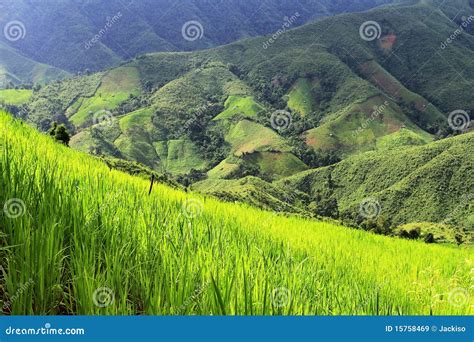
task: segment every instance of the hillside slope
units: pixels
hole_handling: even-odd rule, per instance
[[[443,50],[439,45],[456,29],[459,18],[449,19],[452,8],[432,0],[378,8],[366,13],[352,13],[324,19],[284,33],[274,39],[269,37],[250,39],[214,49],[189,53],[158,53],[141,56],[117,68],[45,87],[33,95],[29,107],[28,119],[43,130],[47,130],[53,121],[63,122],[76,134],[71,145],[80,150],[138,161],[157,170],[174,174],[184,174],[196,170],[217,178],[238,177],[240,173],[276,180],[306,169],[330,164],[337,160],[368,151],[420,145],[433,141],[434,135],[445,136],[451,133],[447,118],[452,111],[463,110],[467,116],[474,111],[474,105],[470,90],[474,87],[473,37],[466,29]],[[368,21],[375,21],[380,27],[380,38],[370,41],[362,37],[359,29]],[[467,0],[457,0],[463,14],[471,7]]]
[[[12,48],[0,41],[0,90],[10,85],[15,85],[39,83],[45,83],[65,79],[71,75],[67,72],[62,70],[48,65],[37,62],[22,55]]]
[[[60,314],[119,315],[141,314],[270,315],[336,315],[340,314],[399,315],[450,315],[473,314],[470,301],[453,301],[453,296],[469,288],[472,252],[467,249],[429,245],[378,236],[325,223],[281,216],[240,205],[224,204],[214,200],[180,192],[158,184],[148,196],[149,182],[110,169],[97,159],[62,146],[4,113],[0,113],[0,200],[4,208],[0,220],[0,263],[2,270],[0,297],[4,313],[48,315]],[[28,284],[26,291],[18,291],[18,284]]]
[[[188,0],[179,2],[166,0],[112,1],[66,0],[39,4],[24,0],[3,0],[0,6],[0,27],[4,27],[11,23],[22,23],[15,26],[24,32],[24,38],[16,40],[16,35],[10,40],[2,35],[0,39],[25,56],[38,62],[45,63],[72,72],[88,70],[97,71],[147,52],[166,51],[183,51],[201,49],[229,43],[244,38],[271,33],[283,28],[286,22],[292,27],[300,26],[311,20],[340,13],[362,11],[390,2],[392,0],[344,0],[335,2],[330,0],[271,1],[245,0],[210,1]]]
[[[474,166],[474,156],[470,152],[474,147],[474,132],[464,135],[417,147],[405,148],[370,152],[349,158],[332,166],[302,172],[290,177],[271,183],[250,177],[239,180],[221,180],[209,179],[194,184],[192,189],[229,201],[245,202],[266,209],[289,212],[317,215],[319,205],[336,201],[338,210],[338,217],[349,224],[360,223],[369,218],[393,229],[400,225],[427,222],[444,224],[455,232],[465,236],[465,241],[474,241],[474,196],[472,192],[474,185],[473,179],[469,175]],[[361,207],[366,200],[378,208],[372,217],[365,217]]]
[[[313,200],[318,193],[324,197],[337,199],[341,211],[347,211],[349,215],[358,215],[360,205],[365,198],[373,198],[379,202],[382,215],[390,219],[394,225],[412,222],[421,222],[425,221],[450,223],[454,226],[466,228],[474,235],[474,197],[472,193],[474,186],[474,180],[468,176],[474,165],[474,155],[470,152],[474,147],[474,133],[440,141],[423,146],[379,152],[371,152],[345,160],[333,166],[309,171],[299,174],[281,181],[279,185],[296,189],[309,195]]]

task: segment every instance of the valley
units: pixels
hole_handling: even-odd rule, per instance
[[[473,0],[370,0],[228,1],[217,5],[211,1],[62,1],[41,6],[27,0],[5,0],[0,6],[9,15],[0,17],[5,32],[0,40],[0,279],[0,299],[3,315],[289,315],[364,315],[375,316],[416,315],[473,315],[472,272],[474,265],[474,124],[474,4]],[[6,29],[21,18],[20,32]]]

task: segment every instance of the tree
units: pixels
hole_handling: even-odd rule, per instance
[[[57,122],[53,122],[51,127],[49,131],[50,136],[51,136],[57,141],[67,146],[69,146],[70,137],[69,133],[64,125],[65,124],[58,125]]]
[[[336,199],[331,199],[321,198],[319,194],[318,197],[315,201],[310,203],[309,207],[311,211],[315,212],[316,214],[320,216],[333,218],[335,219],[339,218],[339,212],[338,203]]]

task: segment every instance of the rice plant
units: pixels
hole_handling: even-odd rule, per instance
[[[150,195],[147,181],[110,169],[98,159],[62,146],[5,113],[0,113],[0,204],[3,210],[0,216],[0,295],[4,314],[51,315],[55,314],[120,315],[150,314],[157,315],[457,315],[473,313],[469,290],[471,285],[472,249],[427,244],[379,236],[329,223],[282,216],[240,204],[222,203],[214,199],[182,192],[157,184]]]

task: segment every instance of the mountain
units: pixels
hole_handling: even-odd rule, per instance
[[[186,186],[196,182],[200,190],[225,195],[229,199],[242,200],[267,208],[280,208],[284,211],[352,219],[358,223],[357,208],[365,196],[380,198],[388,223],[377,223],[391,228],[421,220],[441,224],[458,204],[457,197],[467,195],[467,188],[458,180],[473,160],[461,156],[469,154],[470,139],[459,145],[456,139],[433,144],[434,140],[469,131],[469,115],[474,109],[472,94],[474,69],[473,56],[474,38],[469,30],[456,31],[474,20],[469,14],[474,5],[468,0],[456,0],[455,5],[433,0],[401,2],[362,13],[351,13],[323,19],[274,36],[254,38],[203,51],[145,54],[111,69],[50,84],[34,90],[28,102],[19,108],[11,104],[9,109],[44,131],[49,129],[53,121],[62,122],[74,133],[69,145],[80,151],[138,162],[156,171],[176,177]],[[449,225],[459,232],[471,230],[470,206],[465,206]],[[373,181],[363,189],[365,179],[358,170],[366,171]],[[432,205],[417,209],[412,205],[433,199]],[[334,178],[329,184],[341,186],[337,190],[325,187],[326,177]],[[435,187],[429,173],[438,174],[440,187]],[[425,182],[417,183],[419,175],[429,169]],[[417,163],[406,164],[412,157],[407,151],[416,155]],[[373,173],[362,166],[364,162],[374,166]],[[234,194],[244,187],[246,198]],[[284,197],[299,193],[294,202]],[[386,172],[390,164],[399,173]],[[324,199],[326,208],[316,207]],[[430,169],[437,162],[442,169]],[[442,194],[448,188],[453,196]]]
[[[469,248],[435,245],[384,237],[323,222],[280,216],[243,205],[222,203],[213,199],[179,191],[157,183],[149,193],[150,182],[111,169],[98,159],[63,146],[25,124],[0,112],[0,199],[3,209],[0,219],[0,264],[3,282],[0,291],[2,314],[27,315],[140,315],[468,315],[473,313],[469,300],[453,302],[453,296],[471,285],[472,252]],[[27,291],[18,291],[18,284],[26,284]]]
[[[418,223],[421,227],[423,222],[432,222],[427,226],[428,232],[440,224],[447,226],[456,227],[455,231],[461,235],[465,235],[466,242],[474,238],[474,198],[472,191],[474,184],[472,177],[467,176],[474,167],[474,156],[468,152],[474,148],[474,132],[420,146],[386,150],[383,145],[378,150],[358,155],[331,166],[305,171],[271,184],[255,177],[248,177],[239,180],[213,179],[203,180],[193,185],[192,189],[229,201],[246,202],[265,209],[303,214],[308,212],[316,214],[325,209],[324,205],[333,201],[338,204],[339,218],[345,220],[346,224],[360,223],[366,219],[361,211],[361,205],[366,201],[377,210],[371,218],[379,220],[380,227],[371,227],[376,229],[400,226],[409,223]],[[435,239],[454,241],[454,235],[448,237],[444,234],[435,235]],[[406,129],[398,134],[409,134]]]
[[[3,0],[0,6],[0,27],[16,27],[20,32],[21,39],[17,39],[12,28],[12,37],[2,36],[0,39],[22,55],[34,61],[54,66],[60,69],[75,72],[87,70],[97,71],[147,52],[195,50],[229,43],[242,38],[272,33],[282,29],[298,26],[315,19],[345,12],[362,11],[391,2],[391,0],[304,0],[288,2],[284,1],[232,0],[218,2],[195,0],[176,1],[166,0],[115,1],[87,0],[66,0],[40,3],[24,0]]]
[[[70,74],[63,70],[40,63],[23,56],[17,51],[0,41],[0,89],[6,88],[10,85],[16,85],[38,83],[47,83],[52,81],[64,79],[70,76]]]
[[[431,142],[434,134],[448,127],[447,115],[456,110],[472,112],[474,104],[470,91],[473,85],[474,66],[472,62],[474,38],[465,31],[444,50],[439,44],[457,28],[435,4],[422,2],[415,5],[383,8],[360,14],[348,14],[322,20],[282,34],[272,42],[266,37],[249,40],[214,49],[190,53],[155,53],[141,56],[114,69],[49,85],[34,93],[29,108],[28,119],[43,129],[48,129],[52,120],[62,121],[79,134],[73,138],[72,146],[138,161],[151,167],[176,174],[188,172],[192,169],[208,170],[223,161],[223,170],[235,169],[236,159],[250,159],[251,164],[257,163],[271,178],[287,177],[291,172],[314,166],[310,158],[305,158],[300,144],[293,139],[299,137],[313,150],[336,154],[340,158],[375,149],[377,144],[416,145]],[[371,21],[381,24],[380,39],[368,42],[361,38],[359,30],[362,24]],[[284,115],[289,127],[278,127],[283,122],[272,122],[272,113],[275,120]],[[403,129],[411,133],[410,140],[393,134]],[[266,171],[269,165],[281,167]],[[426,18],[422,24],[416,18]]]

